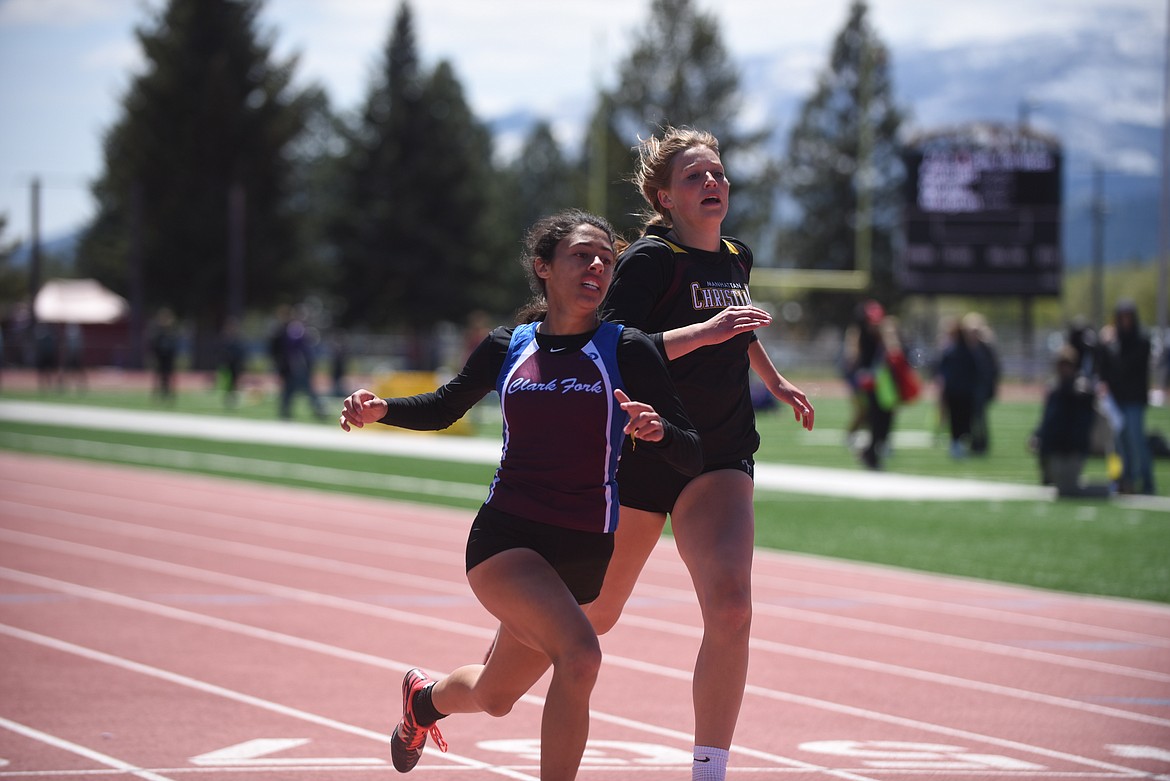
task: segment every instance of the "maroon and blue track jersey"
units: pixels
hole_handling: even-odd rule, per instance
[[[515,328],[497,386],[503,417],[503,447],[501,460],[486,503],[507,513],[530,519],[549,514],[551,508],[557,526],[596,531],[598,517],[605,517],[603,532],[615,530],[618,518],[616,471],[624,436],[622,431],[626,418],[612,392],[623,384],[615,353],[622,326],[604,323],[580,349],[561,347],[542,349],[537,341],[535,322]]]
[[[682,246],[665,238],[665,229],[652,227],[622,253],[615,270],[614,278],[601,310],[605,320],[635,327],[660,339],[663,332],[706,321],[726,307],[752,304],[748,285],[753,261],[751,250],[736,239],[722,238],[719,252],[713,252]],[[669,370],[689,415],[701,435],[705,460],[710,464],[735,462],[752,456],[760,444],[750,395],[748,346],[757,339],[755,332],[736,336],[720,344],[701,347],[668,363]]]
[[[612,394],[621,387],[631,399],[651,405],[664,421],[664,436],[660,442],[638,442],[637,451],[663,460],[679,471],[696,475],[704,464],[698,436],[675,392],[661,354],[652,340],[639,330],[604,322],[593,332],[567,336],[539,334],[537,322],[512,328],[497,328],[476,348],[459,374],[434,392],[387,400],[390,409],[380,422],[421,431],[447,428],[492,390],[499,391],[503,416],[503,443],[500,462],[484,504],[516,517],[566,528],[598,532],[613,532],[619,519],[616,474],[628,418]]]

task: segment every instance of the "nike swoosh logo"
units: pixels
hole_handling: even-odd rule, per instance
[[[709,762],[711,761],[710,757],[706,757],[702,758],[694,757],[694,761],[697,762],[704,763]]]
[[[556,348],[550,348],[549,352],[554,353],[561,352],[566,350],[567,348],[563,347],[560,347]]]

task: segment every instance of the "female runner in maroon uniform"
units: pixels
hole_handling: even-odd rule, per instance
[[[538,221],[528,235],[527,269],[546,307],[537,321],[492,331],[475,350],[458,376],[432,393],[386,400],[360,389],[343,401],[342,429],[376,422],[416,429],[440,429],[449,426],[494,388],[500,393],[504,424],[504,445],[499,469],[469,535],[466,556],[468,582],[481,602],[501,623],[487,664],[467,664],[436,683],[416,667],[403,680],[403,717],[392,735],[391,752],[396,769],[404,773],[415,766],[429,734],[443,750],[447,749],[435,722],[447,714],[475,712],[504,716],[552,662],[553,672],[541,723],[541,779],[574,779],[587,741],[589,699],[602,658],[597,636],[582,608],[597,597],[613,547],[613,532],[618,522],[617,463],[626,436],[641,443],[639,450],[685,474],[698,474],[703,463],[697,433],[685,414],[655,342],[637,329],[600,321],[597,311],[613,276],[615,235],[604,219],[575,210]]]
[[[676,545],[691,575],[702,611],[704,633],[694,672],[695,750],[694,779],[722,779],[746,683],[751,615],[751,568],[754,539],[753,482],[754,454],[759,444],[748,380],[749,366],[773,395],[793,408],[796,419],[811,431],[815,413],[806,395],[779,374],[753,331],[772,322],[769,313],[752,305],[748,285],[753,253],[742,242],[720,235],[730,190],[714,135],[696,130],[667,128],[663,136],[643,142],[635,182],[652,209],[643,236],[623,252],[601,314],[608,320],[661,336],[678,393],[701,436],[705,462],[702,475],[688,475],[627,446],[620,465],[621,523],[601,595],[589,609],[590,619],[604,633],[617,619],[670,514]]]

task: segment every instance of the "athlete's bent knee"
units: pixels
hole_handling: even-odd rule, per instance
[[[554,674],[570,685],[584,687],[591,689],[596,680],[600,670],[602,659],[600,645],[595,636],[587,641],[577,642],[553,660]]]
[[[727,583],[709,593],[702,607],[705,625],[709,628],[715,628],[726,634],[734,634],[749,631],[752,619],[752,605],[750,589]]]
[[[503,717],[510,713],[519,697],[508,692],[496,691],[476,692],[476,701],[483,712],[492,717]]]

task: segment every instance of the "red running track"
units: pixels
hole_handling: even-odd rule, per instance
[[[0,453],[0,779],[191,779],[229,781],[396,778],[385,743],[398,715],[400,676],[415,664],[437,675],[483,656],[494,624],[468,591],[462,570],[462,546],[472,513],[170,473]],[[760,550],[755,561],[755,625],[749,683],[729,771],[729,779],[916,781],[920,779],[1170,779],[1170,609],[1161,605],[1075,596]],[[621,624],[602,640],[606,660],[593,699],[594,717],[581,779],[649,781],[689,778],[692,719],[689,680],[701,627],[685,571],[668,540],[654,554]],[[411,777],[424,781],[538,777],[535,757],[543,683],[507,717],[455,716],[442,723],[451,753],[428,749]]]

